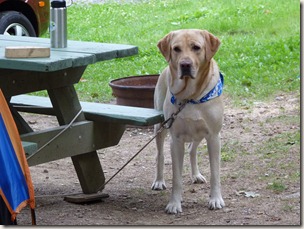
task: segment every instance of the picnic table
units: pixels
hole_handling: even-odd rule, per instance
[[[37,144],[38,149],[65,129],[65,132],[44,147],[28,157],[28,164],[32,166],[67,157],[71,157],[84,195],[96,193],[106,180],[98,157],[97,150],[118,144],[124,132],[127,124],[144,126],[151,125],[162,121],[163,117],[161,113],[153,109],[145,108],[140,108],[98,103],[80,102],[74,85],[79,82],[87,66],[94,63],[107,60],[135,55],[138,53],[138,47],[130,45],[76,41],[68,40],[68,47],[59,49],[51,48],[50,57],[42,58],[6,58],[4,53],[7,46],[33,46],[50,47],[50,40],[46,38],[20,37],[0,35],[0,87],[9,104],[21,137],[24,142]],[[41,114],[56,115],[58,122],[58,127],[36,131],[31,128],[22,116],[22,112],[28,112]],[[49,97],[32,96],[26,93],[47,90]]]

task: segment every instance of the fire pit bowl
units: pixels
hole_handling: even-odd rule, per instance
[[[153,100],[155,88],[159,75],[159,74],[155,75],[151,75],[133,76],[112,80],[109,84],[112,89],[112,93],[115,98],[116,96],[116,104],[119,105],[133,106],[137,107],[154,108],[154,102]]]

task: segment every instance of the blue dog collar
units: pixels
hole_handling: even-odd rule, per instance
[[[187,101],[187,103],[196,104],[198,104],[206,102],[219,96],[222,94],[224,83],[224,78],[221,72],[220,71],[220,76],[218,81],[215,87],[208,93],[199,100],[195,100],[191,99]],[[176,99],[174,95],[172,93],[171,102],[173,104],[177,103],[176,102]]]

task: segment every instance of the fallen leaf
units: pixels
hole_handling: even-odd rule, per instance
[[[245,192],[245,197],[252,197],[253,198],[261,196],[260,195],[260,194],[253,192]]]
[[[235,191],[236,195],[239,196],[251,197],[254,198],[260,196],[260,194],[254,192],[248,191],[248,192],[241,190],[243,191]]]

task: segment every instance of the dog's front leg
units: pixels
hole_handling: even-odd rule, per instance
[[[166,189],[166,185],[164,179],[163,172],[164,174],[164,149],[163,151],[165,137],[167,133],[167,130],[164,129],[163,131],[156,136],[157,153],[156,160],[156,176],[151,188],[153,189],[151,190],[162,190]],[[161,125],[155,125],[155,129],[154,130],[155,134],[156,134],[160,126]]]
[[[209,209],[219,209],[225,206],[225,204],[222,198],[221,192],[220,177],[220,152],[221,148],[220,143],[220,139],[219,134],[211,136],[207,139],[207,145],[209,156],[211,173],[211,177],[210,181],[211,185],[211,190],[209,204]]]
[[[172,191],[169,203],[166,207],[165,211],[170,214],[174,214],[182,212],[181,202],[182,200],[182,173],[183,169],[184,151],[184,143],[177,140],[172,137],[171,146],[172,169],[173,173],[172,184]]]

